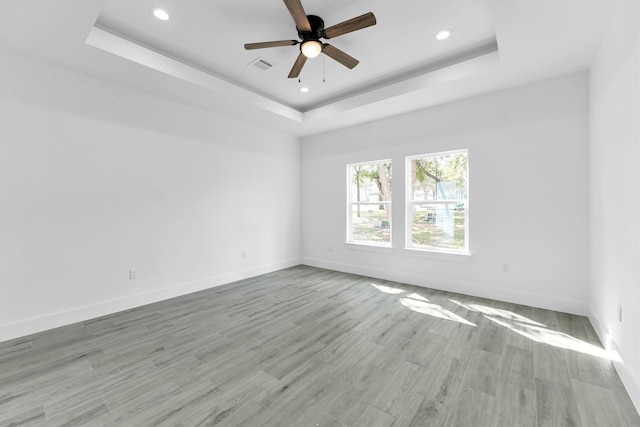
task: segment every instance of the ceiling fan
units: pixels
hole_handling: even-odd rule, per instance
[[[327,43],[322,43],[320,39],[329,39],[377,24],[376,19],[372,12],[367,13],[324,29],[324,20],[316,15],[306,15],[300,0],[283,0],[289,11],[296,25],[297,32],[302,41],[294,40],[286,40],[244,44],[246,50],[296,45],[300,43],[300,52],[288,76],[290,78],[298,77],[307,59],[316,57],[321,53],[325,54],[348,68],[353,69],[359,61],[337,48]]]

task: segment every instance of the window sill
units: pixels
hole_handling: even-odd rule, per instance
[[[345,242],[344,245],[346,249],[372,252],[385,253],[389,253],[393,252],[393,248],[389,246],[385,246],[372,244],[368,244],[354,243]]]
[[[426,258],[456,262],[469,262],[471,259],[471,252],[451,252],[430,250],[409,248],[404,248],[403,252],[408,255],[417,257]]]

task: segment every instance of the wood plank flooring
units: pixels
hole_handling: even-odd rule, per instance
[[[299,266],[190,295],[18,339],[0,343],[0,426],[302,426],[475,426],[640,426],[640,418],[586,318],[572,315],[313,268]]]

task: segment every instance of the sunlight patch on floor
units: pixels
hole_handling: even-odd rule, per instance
[[[432,304],[424,301],[407,298],[401,298],[399,301],[402,305],[415,312],[428,315],[446,320],[455,321],[466,325],[477,326],[460,316],[436,304]]]
[[[468,310],[478,312],[491,317],[504,319],[508,321],[515,321],[543,327],[547,326],[511,311],[477,304],[465,304],[455,300],[451,299],[448,300]]]
[[[420,301],[429,301],[428,299],[416,293],[412,293],[407,295],[407,298],[409,298]]]
[[[451,298],[450,301],[468,310],[481,313],[484,317],[497,324],[513,331],[533,341],[602,358],[615,361],[621,361],[617,352],[608,350],[586,342],[565,333],[548,329],[545,325],[511,311],[478,304],[468,304],[462,303]]]
[[[398,294],[405,292],[404,290],[397,288],[390,287],[382,285],[378,285],[371,282],[371,286],[375,287],[375,288],[384,293],[395,295]]]
[[[519,334],[536,342],[542,343],[556,347],[570,350],[614,361],[621,361],[617,352],[608,350],[586,342],[565,333],[531,325],[514,322],[508,322],[485,315],[484,317]]]

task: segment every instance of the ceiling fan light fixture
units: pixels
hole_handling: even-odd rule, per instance
[[[308,58],[314,58],[318,56],[322,51],[322,43],[316,40],[309,40],[302,43],[301,48],[301,53]]]
[[[162,21],[166,21],[170,19],[170,17],[169,13],[165,10],[161,8],[155,7],[154,7],[150,10],[154,17]]]
[[[322,53],[351,70],[358,65],[359,61],[341,50],[327,43],[322,43],[320,39],[330,39],[370,27],[377,24],[375,15],[370,12],[325,28],[324,21],[320,16],[306,14],[300,0],[283,0],[296,26],[299,40],[283,40],[253,43],[244,43],[245,50],[249,50],[285,46],[299,45],[299,52],[287,78],[299,78],[300,73],[307,59],[316,57]]]
[[[448,38],[452,35],[453,31],[454,30],[450,29],[446,28],[448,29],[443,29],[439,31],[436,35],[436,39],[440,41],[446,40]]]

